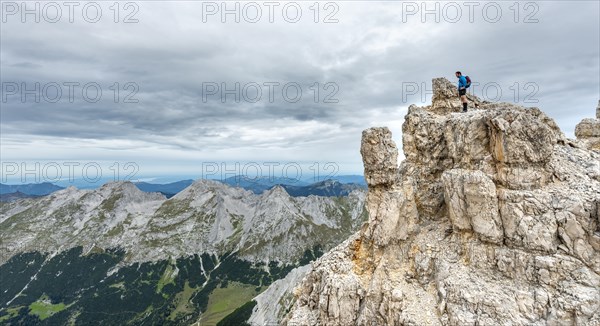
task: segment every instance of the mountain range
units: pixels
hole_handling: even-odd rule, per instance
[[[12,192],[8,193],[0,194],[0,202],[7,202],[19,200],[19,199],[34,198],[41,197],[38,195],[32,195],[23,193],[19,191],[15,191],[17,192]]]
[[[19,192],[23,194],[30,195],[35,195],[40,196],[47,195],[55,191],[61,190],[65,188],[48,182],[44,182],[42,183],[36,183],[22,184],[12,185],[4,184],[0,183],[0,195]]]
[[[260,194],[278,185],[284,187],[289,194],[293,196],[306,196],[310,195],[329,196],[341,196],[346,195],[354,189],[367,188],[362,176],[347,175],[310,183],[311,179],[301,180],[286,178],[266,178],[268,177],[250,179],[242,176],[236,176],[230,177],[221,181],[222,183],[252,191],[256,194]],[[0,201],[11,201],[23,198],[38,196],[44,196],[54,192],[66,188],[61,186],[47,182],[42,183],[18,184],[15,185],[0,184]],[[160,192],[168,198],[173,196],[187,187],[192,184],[195,180],[188,179],[164,184],[144,182],[133,182],[139,189],[145,192]]]
[[[173,196],[184,189],[192,184],[194,180],[188,179],[187,180],[183,180],[165,184],[157,184],[145,182],[135,182],[134,184],[141,190],[145,192],[160,192],[168,198]]]
[[[95,190],[83,190],[70,187],[43,197],[0,203],[0,323],[15,324],[80,324],[95,323],[118,324],[191,324],[199,321],[212,325],[266,289],[274,281],[284,277],[293,269],[307,264],[357,230],[366,218],[364,207],[365,190],[356,188],[345,196],[324,196],[292,197],[280,186],[275,186],[259,195],[244,189],[209,180],[197,180],[169,199],[161,193],[140,191],[132,182],[110,182]]]

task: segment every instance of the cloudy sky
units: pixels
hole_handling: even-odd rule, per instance
[[[600,96],[600,10],[598,1],[469,2],[391,2],[385,1],[315,2],[228,2],[223,9],[221,2],[161,1],[136,1],[115,7],[112,2],[77,2],[77,6],[50,5],[46,2],[29,2],[26,9],[18,2],[2,2],[1,57],[2,90],[1,129],[2,174],[8,165],[38,162],[100,162],[104,164],[136,162],[139,176],[202,176],[207,162],[235,167],[234,162],[277,162],[282,166],[294,161],[302,166],[304,176],[322,170],[326,163],[334,162],[337,174],[363,174],[359,151],[361,130],[373,126],[388,126],[401,147],[401,126],[409,104],[428,104],[431,78],[443,76],[455,82],[454,71],[461,70],[481,85],[472,89],[478,97],[539,107],[552,117],[571,138],[576,124],[583,118],[593,116]],[[406,94],[407,87],[417,86],[416,94]]]

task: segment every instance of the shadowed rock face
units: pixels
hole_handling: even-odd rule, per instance
[[[368,221],[360,231],[317,261],[295,292],[296,301],[284,322],[288,325],[491,325],[499,324],[528,325],[600,325],[600,154],[583,148],[563,135],[554,121],[537,108],[527,108],[505,103],[481,103],[480,109],[458,114],[455,86],[445,79],[433,79],[433,104],[425,107],[410,106],[403,128],[403,148],[406,159],[397,168],[397,150],[387,127],[364,130],[361,149],[369,191],[367,197]]]

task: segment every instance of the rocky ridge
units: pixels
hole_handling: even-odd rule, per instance
[[[364,203],[366,191],[358,189],[343,197],[291,197],[282,187],[278,186],[260,195],[215,181],[198,180],[168,200],[163,194],[143,192],[130,182],[110,182],[95,190],[82,190],[72,187],[55,192],[45,197],[0,204],[0,265],[17,253],[37,251],[57,253],[79,246],[83,247],[85,253],[95,249],[122,248],[127,252],[126,263],[145,262],[204,253],[220,256],[235,253],[241,258],[252,262],[277,261],[287,263],[300,259],[306,250],[318,245],[325,249],[331,248],[359,228],[365,219]]]
[[[431,105],[423,107],[411,106],[403,124],[403,149],[406,159],[398,166],[397,159],[398,151],[387,128],[371,128],[363,132],[361,148],[369,190],[366,201],[369,218],[361,230],[313,263],[312,268],[294,292],[296,301],[282,323],[291,325],[600,325],[600,153],[586,149],[564,136],[554,121],[537,108],[526,108],[507,103],[484,103],[475,98],[470,99],[480,103],[480,109],[461,114],[454,85],[442,78],[433,79],[434,96]]]

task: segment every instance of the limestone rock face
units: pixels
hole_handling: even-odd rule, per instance
[[[600,137],[600,123],[599,119],[585,118],[576,126],[575,133],[578,138],[583,138]]]
[[[554,121],[537,108],[525,108],[505,103],[481,103],[479,109],[457,114],[455,86],[445,79],[433,79],[433,104],[425,107],[410,106],[403,128],[403,148],[406,159],[397,168],[397,151],[388,128],[372,128],[364,131],[361,149],[369,188],[366,203],[370,218],[359,232],[317,260],[294,292],[296,300],[282,324],[290,325],[600,325],[600,153],[582,148],[564,136]]]
[[[596,109],[596,119],[588,118],[584,119],[576,126],[575,130],[575,134],[578,139],[582,142],[584,147],[593,150],[600,151],[600,100]]]
[[[361,147],[361,152],[365,158],[365,178],[368,185],[373,186],[393,184],[397,176],[398,166],[397,162],[398,152],[397,148],[391,137],[391,133],[387,127],[381,128],[373,128],[363,131]],[[373,155],[368,155],[368,153],[376,153]]]
[[[465,170],[459,169],[453,169],[445,172],[442,176],[442,182],[444,187],[445,203],[447,204],[448,216],[453,226],[460,230],[473,230],[481,239],[496,243],[502,243],[504,236],[503,228],[498,208],[498,200],[496,187],[492,180],[480,171]]]

